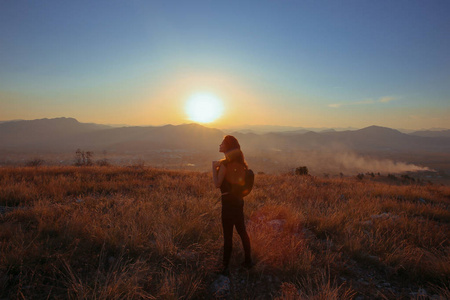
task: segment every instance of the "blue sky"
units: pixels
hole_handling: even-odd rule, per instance
[[[192,93],[207,92],[215,95],[224,102],[225,110],[223,116],[209,126],[223,127],[247,124],[281,125],[311,127],[363,127],[372,125],[416,129],[436,127],[450,128],[450,1],[442,1],[149,1],[138,0],[86,1],[0,1],[0,120],[65,117],[76,117],[79,121],[115,124],[146,125],[177,124],[190,122],[184,110],[186,101]]]

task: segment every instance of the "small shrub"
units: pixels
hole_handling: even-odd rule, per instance
[[[387,177],[390,179],[396,180],[398,178],[394,175],[389,173]]]
[[[105,159],[98,160],[96,163],[96,165],[104,167],[111,166],[110,162],[105,158]]]
[[[37,167],[42,166],[45,162],[46,161],[40,158],[35,158],[31,160],[30,160],[25,163],[26,166],[31,167]]]
[[[302,166],[295,169],[295,175],[308,175],[309,173],[309,171],[307,167],[306,166]]]

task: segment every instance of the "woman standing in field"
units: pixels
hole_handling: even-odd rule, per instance
[[[233,227],[235,227],[242,241],[245,254],[245,259],[242,265],[247,268],[251,268],[252,264],[250,240],[245,227],[243,208],[244,202],[243,197],[233,192],[233,186],[242,185],[245,177],[245,172],[248,167],[244,159],[244,155],[240,149],[240,144],[234,136],[226,135],[218,150],[225,154],[225,158],[219,161],[212,161],[212,170],[214,183],[216,188],[220,188],[222,194],[221,198],[222,202],[222,223],[224,239],[223,266],[223,274],[229,274],[228,268],[232,250]]]

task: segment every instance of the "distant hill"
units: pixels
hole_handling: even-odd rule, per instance
[[[81,123],[72,118],[57,118],[55,119],[43,119],[28,121],[13,121],[0,124],[0,150],[27,151],[73,151],[78,148],[88,148],[92,150],[99,150],[139,152],[164,149],[216,150],[220,141],[225,134],[223,131],[206,127],[196,124],[136,127],[121,127],[117,128],[105,125],[86,123]],[[357,151],[406,151],[410,152],[433,151],[450,151],[450,140],[447,135],[450,134],[450,130],[436,132],[426,131],[407,134],[385,127],[372,126],[357,130],[313,132],[301,130],[297,131],[277,132],[262,134],[234,132],[243,146],[252,151],[259,151],[272,149],[287,150],[297,149],[320,150],[339,148],[345,148]]]
[[[423,131],[416,131],[411,133],[411,135],[421,136],[426,137],[449,137],[450,139],[450,130],[425,130]]]
[[[158,127],[126,127],[114,128],[110,126],[95,124],[81,123],[72,118],[57,118],[55,119],[43,119],[28,121],[13,121],[0,124],[0,150],[18,151],[23,152],[34,151],[45,152],[74,151],[78,148],[85,148],[91,150],[128,151],[134,152],[161,149],[199,149],[211,147],[212,139],[217,141],[213,148],[218,149],[218,142],[224,135],[221,131],[194,124],[181,125],[177,126],[169,125]]]
[[[54,119],[22,120],[5,122],[0,124],[0,140],[4,141],[0,144],[0,149],[7,150],[32,151],[38,150],[49,151],[55,151],[66,149],[72,139],[77,136],[107,129],[110,126],[88,123],[81,123],[73,118],[56,118]]]
[[[195,124],[175,125],[167,125],[159,127],[132,127],[116,128],[90,134],[86,136],[86,147],[92,145],[96,148],[108,148],[114,151],[122,151],[143,152],[153,150],[170,149],[175,150],[206,150],[217,149],[220,142],[224,135],[220,130],[208,128]]]
[[[450,150],[450,139],[438,137],[425,137],[406,134],[393,129],[376,126],[371,126],[360,130],[346,131],[313,132],[311,131],[304,133],[270,133],[262,135],[253,135],[238,133],[243,145],[247,145],[253,149],[269,149],[274,148],[282,150],[302,149],[314,151],[332,151],[345,149],[360,152],[390,151],[395,152],[441,152]]]
[[[227,132],[252,133],[258,134],[275,133],[282,133],[287,135],[299,133],[305,133],[311,131],[316,132],[337,131],[356,130],[356,128],[350,128],[352,127],[344,128],[310,128],[290,126],[261,125],[246,125],[244,126],[234,127],[230,127],[226,129],[222,129],[222,131]]]

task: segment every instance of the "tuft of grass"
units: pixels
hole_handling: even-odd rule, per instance
[[[251,240],[255,259],[258,261],[261,268],[269,268],[273,270],[283,269],[283,271],[294,274],[298,274],[310,271],[314,260],[314,255],[309,248],[307,241],[303,236],[302,225],[304,217],[298,212],[292,211],[285,205],[280,204],[278,205],[269,204],[252,213],[247,227]]]
[[[281,296],[275,298],[281,300],[314,299],[314,300],[339,299],[353,299],[356,293],[352,288],[344,286],[343,284],[339,285],[332,281],[328,272],[324,271],[312,276],[304,277],[299,278],[296,283],[286,282],[282,283],[280,288]]]
[[[66,290],[68,298],[73,299],[155,299],[149,292],[145,291],[145,287],[152,278],[149,274],[149,267],[147,261],[139,259],[135,261],[128,260],[122,252],[117,258],[111,257],[106,257],[107,253],[103,247],[100,253],[98,266],[95,271],[85,275],[81,274],[70,265],[70,263],[63,259],[59,266],[55,266],[56,273],[60,279],[61,288]]]

